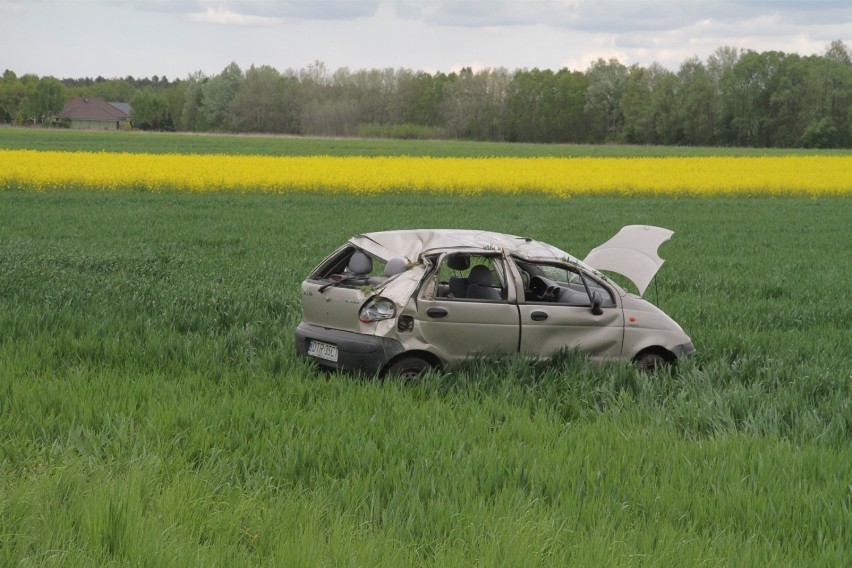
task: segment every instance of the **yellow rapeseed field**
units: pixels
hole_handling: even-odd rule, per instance
[[[852,193],[852,156],[609,158],[441,158],[419,157],[277,157],[259,156],[17,151],[0,150],[0,189],[28,188],[37,190],[79,188],[114,190],[140,189],[152,191],[177,190],[194,192],[225,191],[286,193],[296,191],[341,191],[368,194],[393,191],[428,191],[466,194],[491,191],[507,193],[538,192],[560,196],[604,194],[722,195],[726,194],[845,195]]]

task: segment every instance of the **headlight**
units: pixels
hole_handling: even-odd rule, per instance
[[[377,296],[368,301],[361,309],[359,313],[359,318],[362,323],[370,323],[382,320],[390,319],[395,316],[395,307],[393,302],[389,299]]]

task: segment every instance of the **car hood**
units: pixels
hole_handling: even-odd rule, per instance
[[[606,270],[623,275],[636,285],[640,295],[644,294],[645,290],[665,261],[657,255],[659,246],[670,239],[674,232],[665,228],[637,225],[630,225],[622,228],[614,237],[592,250],[583,261],[598,270]]]

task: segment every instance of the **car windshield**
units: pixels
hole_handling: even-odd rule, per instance
[[[537,267],[544,276],[561,284],[568,285],[582,285],[582,282],[578,273],[568,270],[567,268],[549,265],[537,265]]]

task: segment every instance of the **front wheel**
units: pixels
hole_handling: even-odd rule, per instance
[[[636,357],[633,362],[635,367],[640,373],[651,374],[663,369],[668,365],[668,361],[660,354],[653,352],[645,352]]]
[[[428,361],[418,357],[405,357],[398,360],[389,366],[386,372],[386,376],[400,378],[407,382],[416,381],[423,377],[426,373],[434,368]]]

